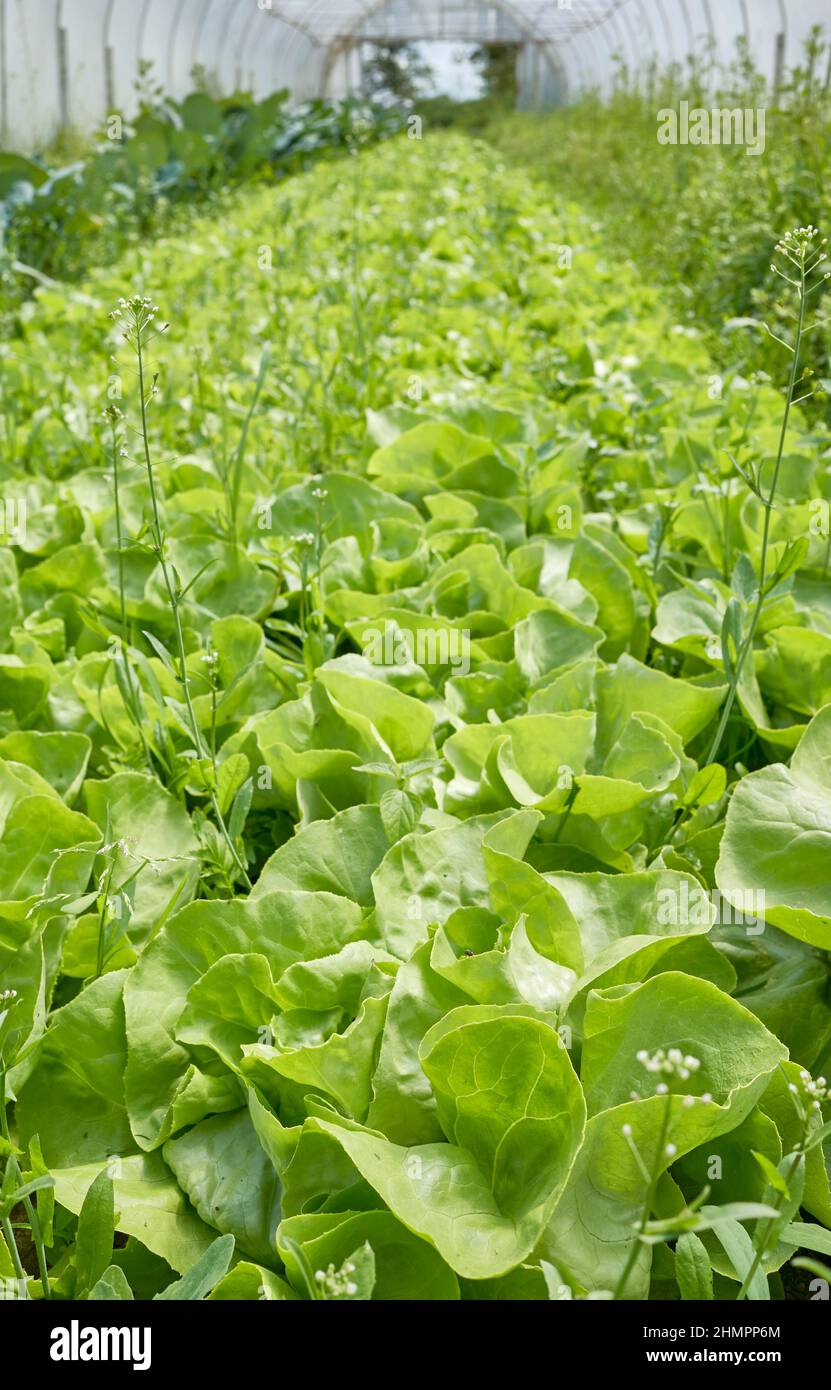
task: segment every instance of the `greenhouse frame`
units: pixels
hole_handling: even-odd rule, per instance
[[[193,68],[203,69],[223,94],[245,86],[260,96],[285,86],[297,101],[360,91],[362,55],[374,41],[448,41],[512,45],[518,47],[519,103],[526,107],[555,105],[589,88],[608,89],[620,61],[636,74],[651,64],[682,63],[688,53],[709,46],[720,60],[731,56],[737,37],[745,40],[760,71],[774,78],[795,60],[810,29],[827,17],[823,0],[559,0],[315,0],[155,0],[0,0],[0,145],[29,149],[65,128],[91,129],[113,110],[132,109],[137,65],[148,62],[173,96],[186,93]]]

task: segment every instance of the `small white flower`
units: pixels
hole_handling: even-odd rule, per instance
[[[636,1054],[636,1058],[648,1072],[676,1078],[681,1081],[687,1081],[691,1074],[700,1067],[700,1060],[692,1055],[685,1055],[678,1047],[672,1047],[667,1051],[659,1048],[652,1056],[644,1048]],[[663,1092],[658,1087],[658,1093],[663,1093],[667,1090],[665,1085]]]

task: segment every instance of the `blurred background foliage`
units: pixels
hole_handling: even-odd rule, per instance
[[[780,336],[788,327],[787,317],[769,281],[770,245],[790,227],[815,223],[826,236],[831,228],[831,47],[818,29],[811,37],[803,57],[777,90],[772,90],[754,66],[745,45],[739,43],[733,63],[725,70],[717,68],[713,51],[666,70],[654,69],[638,84],[621,64],[611,98],[589,94],[571,106],[543,112],[518,112],[499,99],[497,75],[482,100],[458,105],[444,99],[428,104],[428,114],[440,123],[458,125],[497,146],[512,164],[528,166],[562,206],[571,201],[594,213],[604,226],[610,260],[632,259],[646,279],[667,289],[680,322],[703,329],[715,362],[747,373],[772,370],[780,351],[765,330],[765,321]],[[745,145],[662,146],[657,143],[657,112],[678,105],[680,92],[692,107],[766,109],[766,149],[760,157],[749,157]],[[829,380],[831,339],[826,328],[817,332],[812,351],[821,378]],[[828,398],[820,395],[811,406],[828,413]]]
[[[342,153],[400,128],[401,112],[394,104],[379,105],[369,99],[321,100],[291,106],[288,91],[279,91],[259,102],[243,91],[225,99],[214,95],[195,72],[195,89],[181,101],[171,99],[155,80],[150,65],[143,65],[137,84],[140,100],[134,120],[113,115],[93,142],[66,133],[56,147],[34,158],[0,152],[0,312],[8,332],[13,314],[37,283],[78,279],[91,263],[114,259],[132,241],[159,234],[183,206],[203,211],[207,202],[242,184],[297,172],[313,160]]]

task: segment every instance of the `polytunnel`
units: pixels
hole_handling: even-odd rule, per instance
[[[64,129],[91,130],[114,110],[131,111],[139,65],[148,64],[154,77],[173,97],[185,94],[198,71],[223,95],[243,88],[261,96],[286,87],[296,101],[361,91],[364,58],[377,42],[430,41],[512,46],[517,52],[518,105],[528,107],[556,105],[591,87],[607,91],[620,63],[634,76],[655,64],[681,63],[689,53],[708,48],[716,57],[729,62],[738,39],[744,40],[760,71],[774,79],[797,60],[809,31],[827,17],[826,0],[0,0],[0,144],[7,148],[38,148]]]
[[[317,1380],[367,1360],[391,1376],[437,1348],[423,1331],[448,1317],[439,1355],[503,1352],[526,1377],[531,1310],[516,1340],[507,1303],[538,1304],[538,1342],[610,1381],[653,1362],[785,1363],[791,1382],[811,1384],[822,1328],[792,1305],[831,1299],[831,17],[828,0],[0,0],[0,1315],[34,1304],[0,1340],[4,1385],[28,1384],[49,1360],[185,1367],[195,1387],[216,1378],[218,1347],[279,1371],[292,1344]],[[344,1307],[335,1324],[320,1301],[391,1303],[384,1315]]]

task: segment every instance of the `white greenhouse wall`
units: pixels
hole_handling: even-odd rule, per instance
[[[191,70],[199,64],[222,93],[229,93],[241,86],[261,97],[285,86],[300,100],[317,94],[326,51],[297,29],[281,21],[255,0],[0,0],[0,147],[30,151],[46,145],[64,126],[88,132],[100,124],[113,109],[129,112],[135,109],[135,87],[140,59],[153,63],[153,78],[174,96],[182,96],[192,89]]]
[[[517,66],[521,107],[552,106],[589,89],[610,90],[619,57],[632,74],[642,75],[652,62],[683,64],[686,54],[710,41],[722,63],[734,57],[736,38],[744,35],[758,67],[772,80],[781,61],[787,68],[800,61],[805,39],[814,24],[831,28],[830,0],[547,0],[389,0],[237,0],[0,0],[0,147],[34,151],[49,142],[63,126],[91,131],[114,109],[132,111],[139,60],[152,61],[155,79],[177,97],[192,89],[191,70],[198,64],[223,94],[242,86],[262,96],[286,86],[297,101],[320,95],[341,96],[361,88],[360,40],[379,36],[479,38],[522,43]]]
[[[661,67],[673,62],[681,64],[691,50],[701,53],[710,42],[720,63],[729,63],[735,55],[737,39],[745,38],[757,67],[771,81],[776,77],[778,57],[786,69],[801,62],[805,41],[814,25],[831,31],[831,10],[827,0],[623,0],[607,19],[590,28],[578,29],[559,45],[563,64],[568,74],[570,94],[593,87],[607,93],[615,76],[617,54],[623,58],[631,73],[643,72],[654,59]],[[577,10],[580,0],[573,0],[572,10]]]

